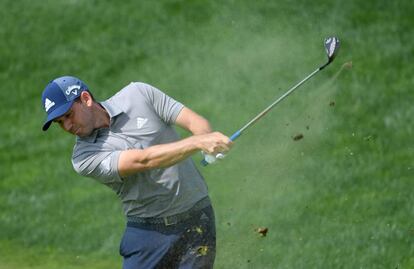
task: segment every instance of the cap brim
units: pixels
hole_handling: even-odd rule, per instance
[[[49,114],[42,128],[43,131],[46,131],[50,126],[53,120],[61,116],[67,112],[70,109],[74,102],[74,100],[71,101],[62,105]]]

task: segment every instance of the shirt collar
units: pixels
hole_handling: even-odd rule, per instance
[[[114,117],[115,117],[124,112],[123,110],[111,102],[110,98],[109,100],[104,101],[99,103],[107,112],[109,114],[110,120],[110,124],[109,128],[110,128],[114,121]],[[82,138],[78,137],[76,138],[85,141],[89,143],[93,143],[95,142],[100,129],[95,129],[92,133],[91,135]]]
[[[113,122],[112,118],[113,119],[116,116],[120,114],[124,111],[112,102],[111,99],[105,101],[100,103],[108,113],[110,117],[110,126]]]

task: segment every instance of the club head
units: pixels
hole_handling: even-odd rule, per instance
[[[336,56],[338,52],[340,45],[339,39],[336,37],[329,37],[325,39],[324,44],[328,58],[328,63],[332,62]]]

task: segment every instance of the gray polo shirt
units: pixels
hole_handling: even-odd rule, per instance
[[[131,83],[110,98],[101,104],[110,115],[110,128],[97,129],[90,136],[82,138],[78,137],[73,152],[72,161],[74,168],[79,174],[93,178],[113,189],[122,201],[124,211],[126,216],[152,217],[164,217],[183,212],[189,209],[198,201],[207,196],[207,188],[203,178],[190,158],[170,167],[150,170],[121,178],[118,172],[118,161],[121,151],[129,149],[143,149],[155,145],[177,141],[179,137],[172,125],[182,109],[183,105],[152,86],[142,83]]]

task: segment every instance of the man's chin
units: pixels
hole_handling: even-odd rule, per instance
[[[74,134],[77,136],[81,138],[83,138],[91,135],[92,132],[86,132],[78,131]]]
[[[81,138],[88,137],[91,133],[86,134],[84,133],[79,133],[75,135]]]

